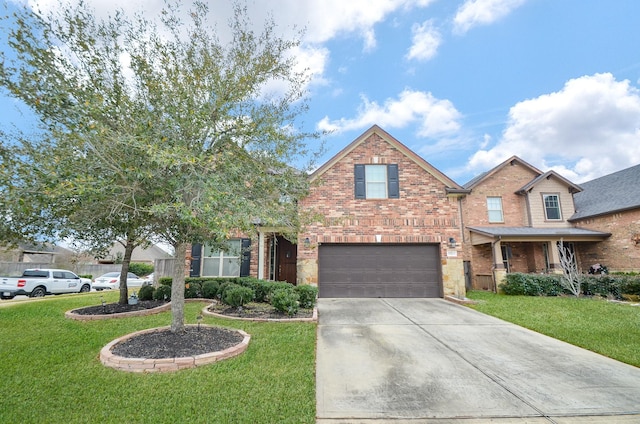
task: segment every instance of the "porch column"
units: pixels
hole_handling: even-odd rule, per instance
[[[504,265],[504,259],[502,255],[501,242],[499,239],[492,243],[493,258],[494,258],[493,274],[495,287],[495,292],[498,292],[498,287],[503,281],[506,277],[507,271]]]
[[[551,273],[563,273],[560,258],[559,247],[557,241],[549,241],[549,251],[551,256],[550,259],[550,269]]]
[[[259,231],[258,254],[258,279],[264,279],[264,271],[265,259],[264,261],[265,239],[263,231]]]

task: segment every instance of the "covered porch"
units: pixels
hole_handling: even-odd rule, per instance
[[[499,285],[508,273],[514,272],[533,273],[561,273],[559,246],[561,241],[566,249],[572,249],[578,258],[580,249],[594,243],[600,243],[612,234],[580,228],[487,227],[468,227],[470,234],[472,274],[472,288],[479,289],[497,291]],[[587,270],[591,264],[584,264],[578,263],[578,269]]]

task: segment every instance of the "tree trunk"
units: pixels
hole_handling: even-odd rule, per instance
[[[184,311],[185,271],[186,254],[189,244],[180,242],[174,246],[175,252],[175,264],[173,276],[171,295],[171,306],[172,316],[171,331],[176,332],[184,330]]]
[[[125,246],[124,244],[125,249],[122,264],[120,275],[120,279],[119,288],[120,292],[119,299],[119,304],[126,305],[128,302],[128,294],[127,277],[130,263],[135,244],[133,240],[127,239]]]

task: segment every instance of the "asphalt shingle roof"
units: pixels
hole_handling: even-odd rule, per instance
[[[549,237],[562,236],[600,236],[605,237],[611,234],[582,228],[544,228],[522,227],[468,227],[470,230],[481,233],[493,236],[503,236],[501,237],[518,236],[528,237],[537,236]]]
[[[640,208],[640,164],[581,184],[579,185],[584,191],[574,194],[574,202],[576,213],[568,220],[570,221],[632,209]]]

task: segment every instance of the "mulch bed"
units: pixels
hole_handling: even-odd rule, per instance
[[[313,309],[304,309],[300,308],[297,314],[290,316],[282,312],[277,311],[271,304],[251,302],[240,308],[231,307],[227,305],[219,303],[215,303],[208,308],[208,311],[232,317],[241,318],[272,319],[310,318],[313,318]]]
[[[169,330],[163,330],[137,335],[115,345],[111,351],[115,355],[127,358],[143,358],[156,359],[186,357],[225,350],[242,342],[243,336],[236,331],[215,327],[204,326],[201,328],[189,326],[182,331],[174,333]],[[260,303],[250,303],[241,308],[236,308],[214,302],[208,309],[212,312],[232,317],[247,318],[272,319],[313,318],[313,309],[300,309],[296,315],[290,316],[276,310],[270,304]],[[85,307],[72,311],[80,315],[101,315],[132,312],[159,307],[167,303],[160,300],[140,301],[135,305],[122,305],[115,303]]]
[[[182,331],[174,333],[168,329],[137,335],[115,345],[111,350],[113,354],[128,358],[148,358],[153,359],[186,357],[225,350],[242,342],[243,336],[236,331],[215,327],[195,327],[189,326]]]
[[[108,303],[103,306],[101,305],[85,307],[74,310],[73,313],[80,315],[104,315],[137,311],[156,308],[167,303],[163,300],[146,300],[144,301],[140,301],[134,305],[122,305],[118,303]]]

